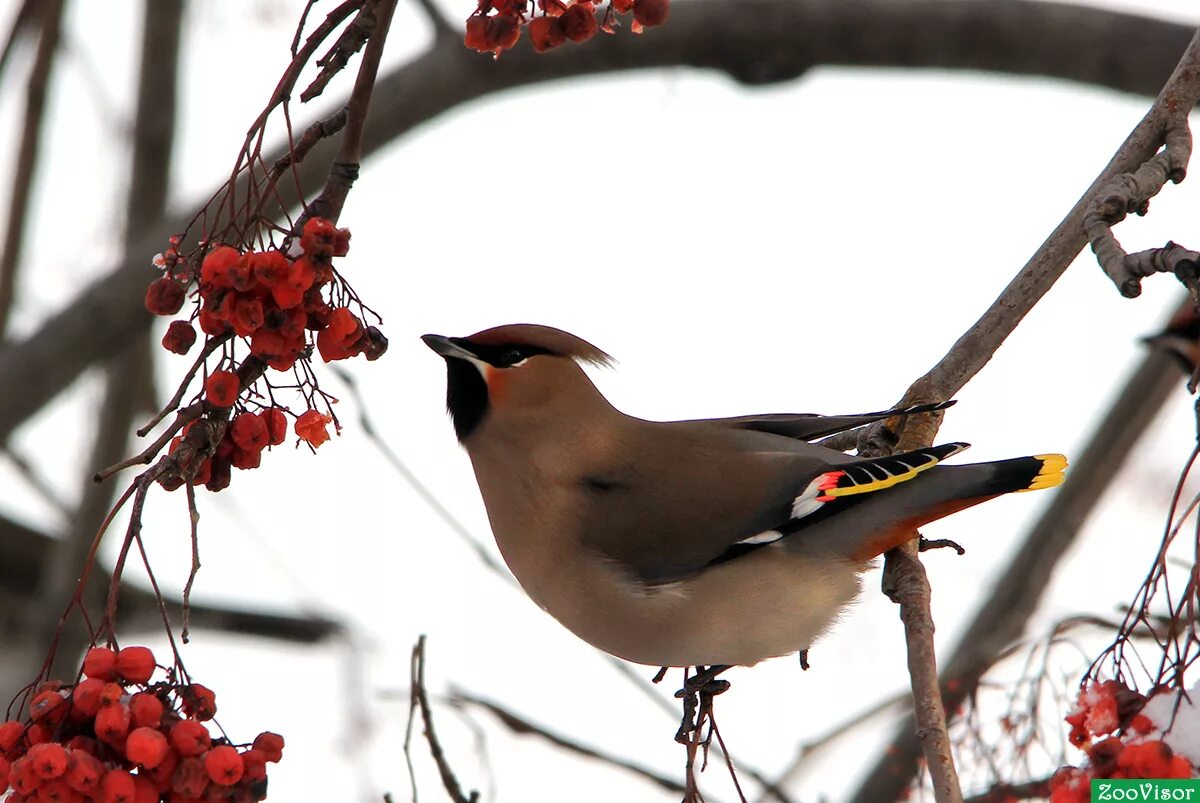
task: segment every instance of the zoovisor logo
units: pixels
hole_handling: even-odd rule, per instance
[[[1200,803],[1200,780],[1132,780],[1092,779],[1091,784],[1091,802],[1098,803],[1105,801],[1194,801]]]

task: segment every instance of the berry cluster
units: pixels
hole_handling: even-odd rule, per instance
[[[568,40],[579,44],[593,37],[598,32],[615,33],[616,15],[632,13],[631,31],[641,33],[644,28],[664,24],[669,16],[669,0],[610,0],[602,13],[596,7],[596,0],[536,0],[543,15],[533,17],[530,13],[530,0],[479,0],[478,7],[466,23],[465,46],[480,52],[491,52],[497,56],[504,50],[514,47],[520,38],[522,27],[527,26],[531,44],[536,52],[541,53],[564,44]]]
[[[1090,780],[1094,778],[1143,779],[1191,778],[1195,770],[1186,758],[1175,753],[1162,739],[1161,726],[1143,713],[1148,698],[1117,681],[1106,681],[1101,683],[1090,683],[1081,690],[1075,708],[1065,719],[1071,727],[1069,741],[1088,755],[1088,762],[1084,768],[1062,767],[1050,780],[1050,803],[1087,803],[1090,799]]]
[[[14,720],[0,723],[0,797],[11,786],[7,803],[212,803],[223,801],[250,803],[266,798],[266,763],[280,761],[284,742],[279,735],[265,731],[248,747],[231,745],[226,738],[213,738],[204,723],[216,714],[214,692],[196,683],[150,682],[157,666],[152,653],[147,647],[133,646],[116,651],[103,646],[90,649],[83,663],[83,678],[72,687],[55,681],[40,685],[29,705],[29,722]]]
[[[386,351],[387,341],[375,326],[367,326],[345,306],[333,306],[322,294],[335,278],[331,259],[348,253],[350,232],[316,216],[305,223],[294,258],[277,249],[242,252],[228,245],[215,246],[205,257],[196,276],[186,268],[181,272],[172,269],[179,264],[178,255],[171,252],[161,259],[164,275],[152,281],[147,290],[144,306],[155,315],[171,316],[181,311],[192,281],[197,282],[200,305],[197,315],[199,327],[209,337],[229,333],[249,339],[250,351],[276,370],[286,371],[309,352],[308,332],[315,332],[316,347],[325,361],[341,360],[361,354],[374,361]],[[162,341],[164,348],[184,355],[197,340],[191,321],[178,320],[171,323]]]

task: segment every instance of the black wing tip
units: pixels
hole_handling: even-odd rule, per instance
[[[952,399],[940,402],[924,403],[910,406],[896,411],[896,415],[910,415],[924,413],[935,412],[945,410],[957,404],[957,400]]]

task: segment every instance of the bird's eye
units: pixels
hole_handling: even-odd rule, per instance
[[[499,365],[506,367],[510,367],[524,360],[526,356],[522,350],[518,348],[510,348],[503,351],[500,356]]]

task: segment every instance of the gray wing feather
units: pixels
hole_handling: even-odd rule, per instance
[[[701,422],[639,423],[628,432],[620,460],[580,480],[581,509],[577,516],[583,545],[620,566],[637,580],[654,585],[688,576],[711,563],[738,542],[788,522],[794,497],[817,475],[854,459],[841,452],[758,431],[712,426]]]
[[[843,431],[856,428],[873,422],[894,416],[908,415],[943,410],[953,405],[955,400],[945,402],[925,404],[868,413],[830,416],[815,414],[771,414],[691,421],[678,423],[703,423],[762,432],[805,441],[810,441]]]

